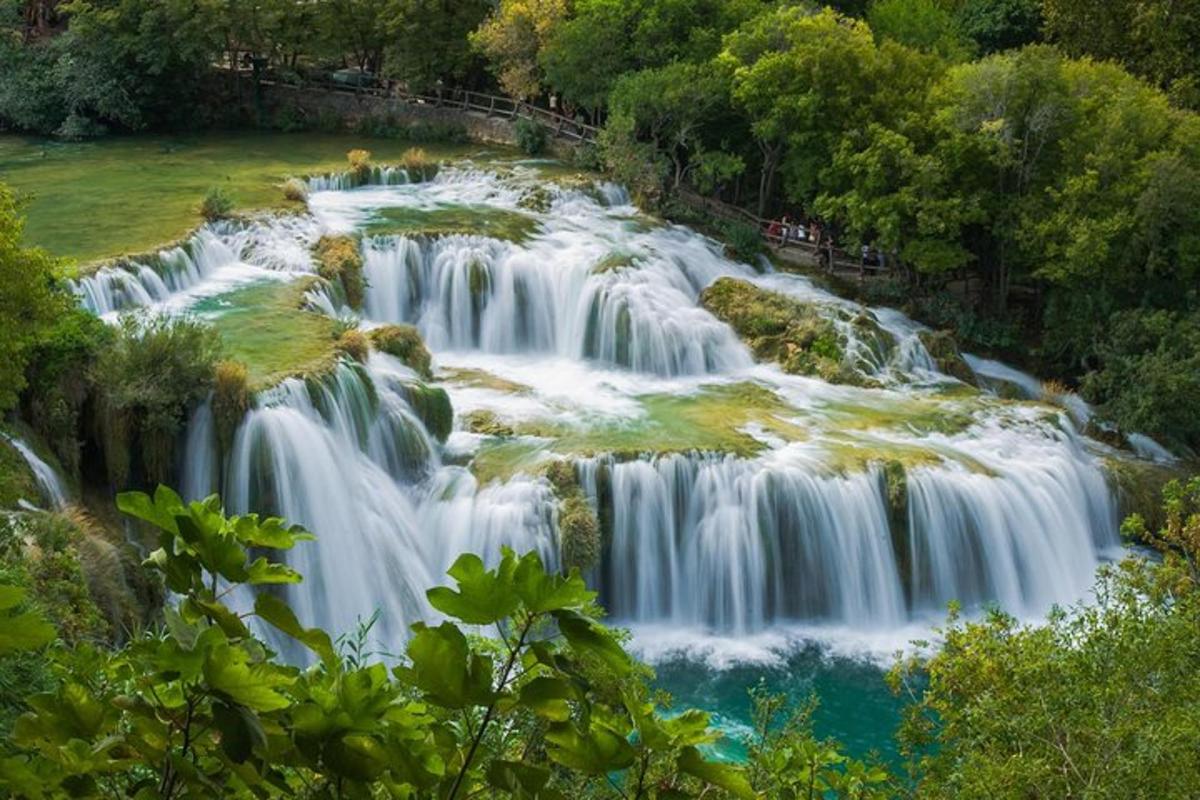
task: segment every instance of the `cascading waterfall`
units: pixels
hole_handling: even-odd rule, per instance
[[[523,247],[475,236],[451,236],[430,241],[400,237],[378,237],[365,245],[365,272],[368,282],[366,313],[372,320],[415,323],[432,349],[478,349],[494,353],[549,353],[594,360],[666,376],[722,372],[748,366],[751,357],[730,329],[693,304],[698,293],[717,272],[685,268],[668,258],[647,258],[635,268],[597,272],[598,257],[564,258],[560,247],[554,257],[544,246]]]
[[[224,287],[260,270],[311,272],[313,268],[308,248],[316,237],[316,228],[310,219],[292,217],[243,223],[225,222],[212,223],[201,228],[184,244],[163,250],[152,256],[103,267],[74,281],[73,287],[83,307],[101,317],[134,309],[164,304],[179,294],[202,287],[212,290]]]
[[[24,441],[17,437],[5,436],[6,441],[18,452],[27,463],[44,498],[53,509],[61,509],[67,505],[70,494],[65,483],[56,470],[44,460]]]
[[[341,633],[378,608],[382,613],[376,634],[391,645],[405,637],[409,623],[434,616],[423,595],[462,551],[495,560],[503,546],[540,552],[549,565],[558,565],[559,499],[537,466],[551,457],[570,460],[603,527],[602,562],[589,574],[618,623],[657,623],[736,636],[791,623],[877,632],[939,615],[951,599],[974,607],[994,600],[1016,614],[1036,614],[1082,596],[1106,551],[1117,544],[1114,503],[1098,459],[1064,416],[1047,406],[972,403],[969,423],[949,434],[901,424],[885,430],[831,430],[855,408],[883,411],[906,401],[924,402],[948,382],[920,340],[925,328],[892,310],[866,308],[828,294],[803,277],[760,272],[727,259],[717,244],[686,229],[638,217],[620,187],[601,185],[591,192],[555,187],[549,209],[537,212],[538,232],[520,243],[473,235],[364,237],[365,324],[413,323],[436,357],[485,375],[478,385],[446,381],[461,427],[444,449],[429,433],[409,399],[418,377],[394,358],[374,352],[365,366],[344,362],[323,379],[291,379],[259,395],[226,452],[220,453],[208,404],[195,410],[187,436],[182,489],[193,498],[220,489],[231,511],[278,514],[318,534],[288,555],[306,582],[284,589],[302,619]],[[443,168],[434,181],[412,184],[398,172],[373,174],[365,187],[337,176],[310,179],[309,217],[258,225],[244,242],[235,229],[216,231],[233,260],[287,272],[311,272],[307,249],[323,232],[361,232],[379,210],[485,206],[515,212],[529,187],[477,169]],[[626,449],[617,457],[595,444],[555,452],[554,436],[586,430],[595,415],[615,414],[652,431],[665,422],[638,418],[641,395],[679,398],[702,387],[735,382],[766,386],[793,405],[794,442],[751,424],[764,446],[752,455]],[[701,291],[721,276],[738,277],[813,304],[835,322],[856,367],[888,387],[887,391],[828,385],[756,364],[733,332],[697,304]],[[476,408],[539,424],[536,435],[501,435],[504,447],[540,455],[483,486],[465,463],[489,438],[463,430],[462,413]],[[81,286],[85,304],[102,314],[121,304],[117,291],[96,289],[97,301]],[[308,307],[332,317],[348,311],[317,288],[308,294]],[[155,304],[188,288],[165,279],[145,295]],[[834,453],[862,447],[898,454],[838,462]],[[198,287],[213,282],[213,271],[195,271]],[[974,361],[980,374],[997,374],[987,362]],[[900,478],[884,462],[904,463]]]

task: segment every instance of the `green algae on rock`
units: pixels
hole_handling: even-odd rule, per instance
[[[394,235],[435,238],[456,235],[475,235],[520,244],[526,242],[538,232],[539,224],[535,218],[521,212],[489,206],[442,205],[429,209],[403,207],[379,209],[365,231],[371,236]]]
[[[920,339],[935,362],[940,371],[970,385],[975,385],[975,375],[962,356],[958,343],[953,333],[949,331],[926,331],[919,334]]]
[[[700,300],[703,307],[733,328],[758,359],[776,362],[788,373],[818,377],[830,383],[862,384],[862,377],[845,363],[845,344],[834,323],[812,306],[782,294],[760,288],[745,280],[727,277],[718,279],[701,293]]]
[[[431,355],[417,329],[413,325],[399,324],[384,326],[370,330],[369,336],[375,348],[396,358],[412,369],[427,381],[432,378],[431,366],[432,360]]]

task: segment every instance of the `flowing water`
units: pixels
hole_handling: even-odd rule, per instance
[[[61,509],[68,504],[70,493],[65,483],[55,468],[43,459],[22,439],[5,435],[5,439],[21,456],[26,462],[36,482],[44,500],[53,509]],[[23,498],[28,502],[38,498]]]
[[[78,282],[81,303],[101,315],[135,307],[213,315],[199,298],[224,296],[235,286],[311,275],[310,245],[324,232],[361,232],[368,287],[360,324],[412,323],[434,353],[436,378],[455,408],[455,430],[443,445],[426,428],[414,399],[422,380],[397,360],[375,352],[364,366],[344,363],[324,378],[291,378],[260,394],[226,452],[219,454],[209,407],[196,409],[186,439],[182,487],[193,498],[219,489],[232,510],[277,513],[314,530],[318,540],[293,551],[306,582],[286,590],[302,619],[340,632],[379,609],[378,635],[395,651],[412,622],[432,616],[422,594],[463,550],[494,559],[502,546],[538,551],[556,566],[560,535],[556,496],[541,471],[550,460],[568,459],[603,526],[603,558],[588,576],[617,624],[633,628],[636,645],[688,703],[717,709],[732,731],[745,719],[744,687],[755,674],[796,695],[814,689],[828,696],[821,726],[862,750],[885,744],[896,716],[872,662],[926,633],[953,600],[972,610],[993,602],[1026,618],[1085,596],[1097,566],[1117,548],[1117,504],[1103,467],[1112,452],[1078,434],[1079,415],[1037,400],[1037,381],[1001,364],[972,358],[982,392],[941,373],[920,340],[921,326],[890,309],[868,309],[830,295],[802,276],[768,273],[731,260],[708,238],[642,215],[617,186],[553,180],[532,165],[504,163],[447,167],[430,183],[410,183],[403,171],[377,171],[367,184],[334,175],[311,179],[308,215],[205,227],[185,244],[138,263],[110,266]],[[756,363],[731,329],[700,307],[700,292],[723,275],[740,278],[811,304],[832,320],[846,343],[846,358],[871,388],[835,385]],[[310,307],[345,317],[336,291],[310,291]],[[492,423],[491,434],[468,430],[481,413]],[[1015,385],[1029,400],[1004,399],[1001,384]],[[438,236],[419,236],[422,222],[441,228]]]

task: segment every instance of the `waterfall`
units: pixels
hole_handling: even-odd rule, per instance
[[[620,187],[546,189],[516,167],[494,172],[444,167],[435,180],[410,184],[402,173],[375,172],[365,186],[338,175],[310,179],[309,216],[206,229],[179,254],[158,257],[143,280],[128,270],[79,286],[83,303],[100,312],[123,305],[162,304],[180,310],[242,269],[311,274],[310,247],[323,232],[361,233],[366,284],[362,326],[404,322],[417,326],[434,357],[435,372],[458,414],[457,428],[445,448],[432,433],[428,386],[393,357],[373,352],[366,365],[344,361],[326,376],[287,380],[259,394],[225,450],[220,450],[209,405],[195,409],[187,432],[182,491],[192,498],[220,489],[230,511],[278,514],[318,535],[287,555],[306,581],[282,589],[302,620],[341,633],[379,609],[378,637],[394,647],[415,621],[436,619],[423,594],[464,551],[494,563],[503,547],[537,551],[552,568],[559,564],[559,498],[541,468],[551,458],[570,461],[601,526],[601,560],[587,575],[618,624],[659,625],[743,638],[786,626],[837,628],[872,636],[927,624],[955,600],[975,610],[991,602],[1028,617],[1084,596],[1098,565],[1118,542],[1115,501],[1105,481],[1100,450],[1053,407],[946,388],[954,379],[941,373],[920,338],[927,329],[897,311],[837,299],[803,276],[772,273],[729,260],[719,244],[682,227],[639,216]],[[755,362],[734,332],[699,305],[701,291],[728,275],[806,303],[834,323],[850,363],[884,389],[834,385]],[[533,216],[537,231],[514,242],[480,235],[368,236],[369,226],[388,208],[411,213],[501,211]],[[1036,380],[1001,365],[971,358],[976,374],[1029,387]],[[349,310],[318,287],[305,296],[309,309],[340,318]],[[466,418],[477,410],[499,417],[498,434],[483,433]],[[521,204],[533,189],[545,189],[535,211]],[[716,387],[718,400],[688,404]],[[725,417],[746,412],[731,432]],[[731,384],[754,390],[720,395]],[[696,441],[717,452],[689,451]],[[723,445],[740,434],[749,445]],[[482,469],[486,456],[501,468]]]
[[[750,365],[749,354],[730,329],[693,304],[709,273],[689,269],[668,258],[648,258],[636,268],[597,272],[585,253],[577,259],[554,257],[540,247],[525,248],[476,236],[449,236],[430,241],[400,237],[378,237],[365,244],[365,273],[369,285],[365,306],[367,317],[380,322],[408,322],[416,324],[432,349],[478,349],[493,353],[542,353],[596,360],[666,376],[722,372]]]
[[[208,294],[261,274],[262,270],[308,272],[313,270],[309,248],[317,235],[317,228],[311,220],[301,217],[289,217],[247,223],[221,222],[205,225],[183,244],[162,250],[155,254],[102,267],[73,281],[73,288],[83,307],[102,317],[129,310],[168,303],[179,296],[202,288]]]
[[[52,466],[38,456],[34,450],[22,439],[5,435],[6,439],[27,463],[44,498],[52,508],[61,509],[67,505],[70,494],[63,480]]]
[[[409,183],[410,179],[407,171],[403,168],[383,165],[374,165],[369,167],[365,175],[350,171],[332,172],[307,178],[306,183],[310,192],[345,191],[364,186],[395,186]]]

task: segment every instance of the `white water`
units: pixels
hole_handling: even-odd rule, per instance
[[[647,631],[666,629],[746,657],[756,641],[777,643],[799,630],[821,640],[893,641],[938,618],[951,599],[973,607],[992,601],[1026,617],[1084,596],[1103,554],[1117,543],[1115,503],[1091,443],[1053,406],[939,391],[955,380],[939,373],[917,335],[924,329],[894,310],[865,308],[831,296],[800,276],[763,274],[726,258],[717,244],[686,229],[639,218],[620,189],[603,185],[593,193],[554,188],[549,212],[526,212],[518,204],[536,179],[519,170],[514,178],[466,168],[444,170],[429,184],[389,180],[347,191],[334,179],[310,181],[309,217],[206,232],[228,251],[200,265],[195,252],[222,252],[205,237],[164,292],[140,280],[150,306],[185,312],[195,298],[228,290],[226,275],[285,278],[312,270],[305,250],[322,232],[362,230],[381,209],[486,206],[533,216],[539,231],[522,245],[465,235],[426,240],[369,236],[363,244],[368,282],[364,325],[409,321],[421,330],[443,375],[461,427],[444,448],[428,435],[407,399],[414,375],[390,357],[375,354],[365,367],[344,366],[319,386],[292,380],[259,397],[227,453],[217,454],[210,411],[198,408],[189,429],[183,487],[193,497],[220,488],[231,510],[281,514],[318,535],[290,556],[307,580],[287,590],[302,619],[341,633],[378,608],[383,614],[377,633],[394,646],[413,621],[431,617],[422,595],[463,550],[495,559],[502,545],[541,552],[548,563],[557,564],[557,503],[537,464],[567,456],[609,528],[603,561],[590,575],[617,621]],[[722,275],[739,277],[820,306],[846,336],[854,366],[887,388],[834,386],[755,363],[731,330],[698,306],[699,292]],[[719,386],[749,382],[774,395],[785,410],[769,414],[786,429],[751,423],[743,431],[761,446],[753,456],[627,449],[615,458],[593,443],[596,433],[651,442],[681,411],[656,412],[645,396],[689,398]],[[544,433],[500,441],[461,430],[463,414],[480,410]],[[484,487],[462,463],[499,445],[519,449],[523,461]],[[890,516],[883,462],[907,463],[907,508],[901,521]],[[99,279],[80,288],[85,304],[102,314],[133,302]],[[327,314],[343,313],[325,292],[314,292],[309,304]],[[867,340],[852,323],[861,314],[884,334]]]
[[[20,438],[5,436],[6,440],[13,446],[27,463],[44,498],[53,509],[61,509],[67,505],[69,498],[69,492],[64,482],[55,469],[38,455],[29,445]]]

